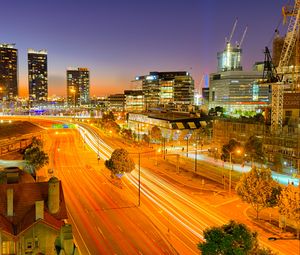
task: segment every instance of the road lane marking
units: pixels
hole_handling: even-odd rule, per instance
[[[102,235],[103,239],[106,239],[102,231],[98,225],[97,228],[98,232]]]

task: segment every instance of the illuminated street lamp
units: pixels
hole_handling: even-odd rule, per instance
[[[2,112],[4,116],[4,106],[3,103],[4,105],[3,94],[3,89],[4,88],[0,87],[0,91],[2,103]]]
[[[239,154],[242,152],[240,151],[242,150],[238,149],[235,151],[229,151],[225,148],[229,153],[230,157],[230,162],[231,168],[229,170],[229,195],[231,195],[231,190],[232,174],[233,167],[232,160],[232,153],[237,152],[235,153]]]

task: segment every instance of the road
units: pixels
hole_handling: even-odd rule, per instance
[[[123,195],[119,188],[114,186],[105,175],[101,173],[101,168],[97,166],[96,160],[94,160],[95,165],[93,166],[86,164],[91,162],[90,158],[91,154],[87,149],[84,150],[83,145],[77,138],[75,131],[67,130],[59,132],[49,131],[49,138],[52,142],[51,149],[53,158],[52,162],[54,170],[54,174],[62,181],[67,206],[76,240],[82,254],[176,254],[176,253],[157,229],[151,220],[139,209],[131,198]]]
[[[138,173],[137,169],[123,177],[121,190],[120,182],[112,183],[108,170],[104,168],[103,161],[109,157],[113,149],[107,145],[107,141],[103,141],[94,129],[86,125],[80,129],[80,137],[75,130],[61,130],[56,132],[49,129],[49,136],[46,140],[51,143],[49,150],[54,174],[62,180],[68,210],[76,241],[83,255],[84,254],[200,254],[196,246],[199,241],[203,240],[202,231],[209,227],[227,223],[229,219],[245,219],[244,211],[248,207],[236,199],[227,199],[222,203],[216,204],[204,202],[201,197],[184,189],[175,181],[163,178],[155,172],[166,165],[153,166],[153,160],[144,160],[141,168],[142,186],[141,206],[137,207],[137,201]],[[260,233],[262,243],[276,249],[281,254],[297,255],[296,241],[290,241],[282,240],[271,243],[267,241],[268,233]],[[101,155],[101,162],[97,162],[97,153]]]

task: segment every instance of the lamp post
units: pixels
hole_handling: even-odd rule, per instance
[[[197,141],[196,139],[195,148],[195,174],[197,171],[197,148],[198,150],[197,145]]]
[[[140,206],[141,202],[141,165],[140,167],[141,163],[140,158],[141,158],[141,154],[152,153],[150,152],[155,152],[155,150],[151,150],[151,151],[142,152],[134,153],[128,153],[131,154],[138,154],[138,206]]]
[[[187,134],[186,138],[187,142],[187,158],[188,156],[188,152],[189,140],[189,136]]]
[[[4,102],[3,93],[3,89],[1,86],[0,89],[1,99],[2,103],[1,101],[2,105],[2,113],[4,116]]]
[[[97,160],[99,165],[100,158],[99,145],[100,145],[99,142],[100,144],[99,139],[100,139],[98,135],[98,140],[97,153]]]
[[[240,154],[241,152],[241,150],[239,149],[235,151],[228,151],[230,156],[230,164],[231,166],[229,170],[229,195],[231,195],[231,191],[232,177],[233,166],[232,161],[232,153],[236,152],[236,153]]]

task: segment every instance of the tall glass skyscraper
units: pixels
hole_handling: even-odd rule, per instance
[[[86,104],[89,104],[90,100],[90,87],[89,74],[89,70],[86,68],[69,68],[67,71],[67,99],[68,103],[70,106],[74,106]]]
[[[11,100],[18,96],[18,50],[14,48],[16,44],[0,44],[0,98],[2,101],[7,100]]]
[[[29,93],[29,100],[31,106],[44,104],[47,102],[48,94],[48,83],[47,60],[47,51],[45,50],[36,51],[32,49],[28,49],[28,71]]]

